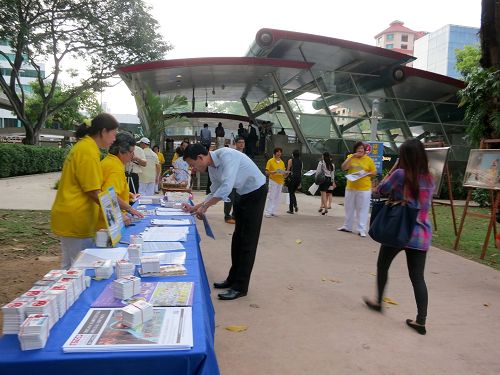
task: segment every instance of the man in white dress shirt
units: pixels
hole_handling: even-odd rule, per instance
[[[235,228],[232,239],[231,250],[232,266],[225,281],[213,283],[215,288],[229,288],[226,292],[217,295],[221,300],[232,300],[246,295],[248,291],[249,281],[255,258],[259,238],[262,219],[267,193],[266,178],[253,161],[245,154],[236,150],[226,147],[210,152],[201,144],[191,144],[184,151],[184,160],[193,168],[202,172],[208,170],[212,182],[211,192],[202,203],[192,206],[185,204],[184,209],[202,219],[207,209],[221,201],[227,201],[234,187],[240,198],[234,202]]]

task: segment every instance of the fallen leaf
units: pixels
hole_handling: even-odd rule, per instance
[[[340,283],[340,280],[331,278],[327,279],[331,282],[336,283]]]
[[[259,308],[261,307],[257,304],[250,304],[249,306],[253,308]]]
[[[295,240],[296,244],[301,244],[302,242],[302,240],[301,239],[297,239]]]
[[[368,273],[373,276],[378,276],[374,273]]]
[[[287,288],[287,289],[292,290],[295,288],[291,285],[290,284]]]
[[[488,307],[489,307],[489,304],[488,303],[484,303],[483,306]]]
[[[388,297],[384,297],[383,299],[383,303],[384,302],[389,304],[398,305],[398,303],[390,298]]]
[[[323,281],[327,281],[327,278],[326,277],[322,277],[321,280]]]
[[[244,325],[231,325],[224,328],[227,330],[233,332],[242,332],[247,330],[248,328],[248,326]]]

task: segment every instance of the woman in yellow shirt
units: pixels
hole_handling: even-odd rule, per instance
[[[273,158],[268,160],[265,169],[266,175],[269,176],[269,183],[266,207],[264,214],[265,217],[269,218],[275,216],[278,208],[282,188],[284,184],[284,176],[287,174],[284,162],[281,158],[282,152],[281,148],[278,147],[274,149]]]
[[[342,170],[346,170],[348,174],[358,173],[364,176],[354,181],[348,180],[346,185],[344,205],[345,213],[344,225],[337,230],[351,233],[354,229],[358,229],[358,234],[362,237],[366,237],[368,216],[370,205],[372,184],[370,179],[376,175],[376,168],[373,159],[366,155],[366,150],[363,142],[358,142],[354,145],[353,154],[348,156],[341,166]]]
[[[125,225],[129,225],[131,222],[130,216],[126,215],[127,212],[135,216],[142,218],[143,216],[140,212],[132,208],[128,202],[134,199],[136,194],[130,194],[129,187],[125,174],[125,165],[132,160],[134,156],[135,142],[134,138],[130,135],[126,133],[121,133],[117,135],[115,140],[109,149],[109,153],[101,162],[103,177],[103,181],[102,190],[105,191],[112,186],[116,193],[119,205],[122,211]],[[96,230],[105,229],[106,225],[102,211],[103,210],[99,210],[99,215]]]
[[[57,193],[51,212],[51,230],[60,237],[62,253],[61,267],[65,269],[69,268],[81,250],[92,246],[98,217],[99,207],[98,195],[101,191],[103,180],[99,148],[106,149],[114,142],[119,122],[110,114],[102,113],[77,128],[75,135],[78,140],[69,153],[64,163]]]

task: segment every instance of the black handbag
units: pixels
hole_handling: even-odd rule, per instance
[[[369,230],[369,234],[372,239],[384,245],[396,248],[404,248],[408,243],[413,232],[420,209],[408,205],[405,193],[405,198],[399,201],[395,201],[390,199],[386,201],[380,201],[372,208],[371,225]]]
[[[315,183],[316,185],[320,185],[325,182],[326,177],[324,172],[322,168],[320,171],[316,173],[315,178]]]

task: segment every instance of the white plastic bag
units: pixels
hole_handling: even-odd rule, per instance
[[[314,183],[313,183],[308,190],[311,194],[312,195],[314,196],[316,193],[319,187],[319,185],[318,185]]]

